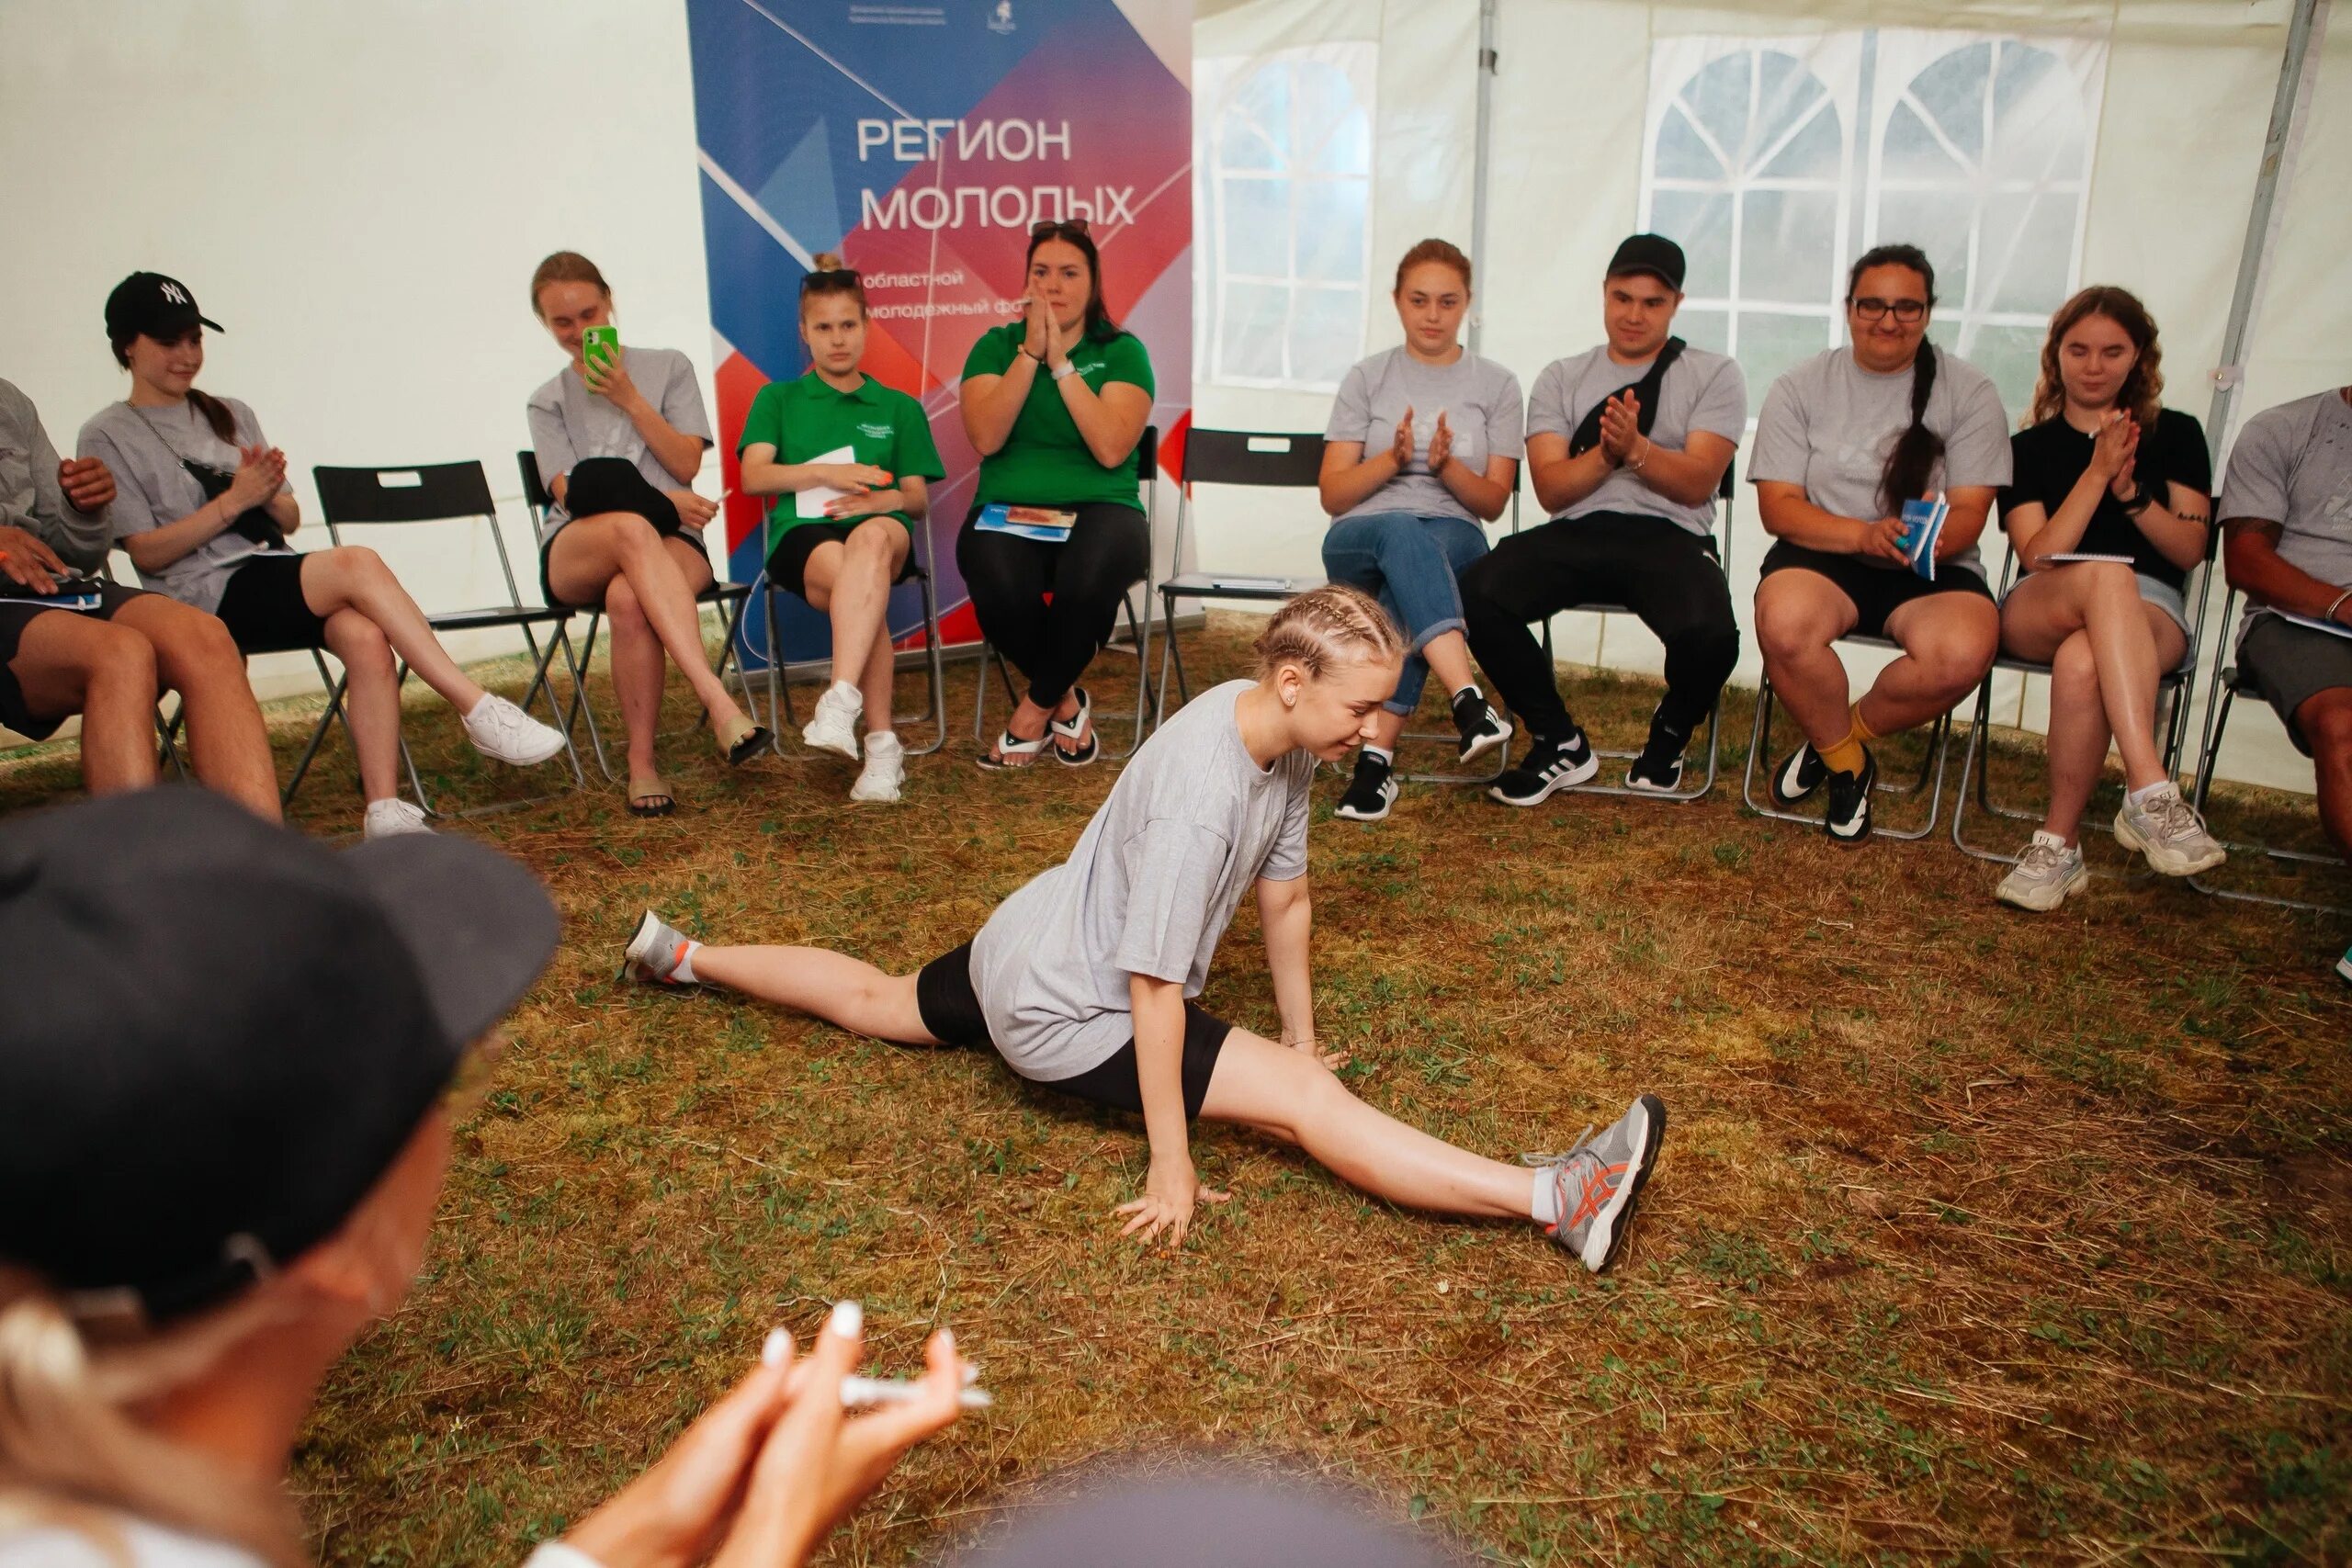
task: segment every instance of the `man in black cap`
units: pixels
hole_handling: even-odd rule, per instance
[[[1618,604],[1632,611],[1665,643],[1667,692],[1653,717],[1647,743],[1624,779],[1632,790],[1670,795],[1681,787],[1683,750],[1736,662],[1739,634],[1713,535],[1715,497],[1747,422],[1747,392],[1739,366],[1728,356],[1687,345],[1668,331],[1683,297],[1684,254],[1672,240],[1638,233],[1620,244],[1601,286],[1606,343],[1546,367],[1528,404],[1526,456],[1536,495],[1554,520],[1502,542],[1461,577],[1468,641],[1476,659],[1533,738],[1528,755],[1488,790],[1501,803],[1529,807],[1596,774],[1600,761],[1558,693],[1554,668],[1528,624],[1583,604]]]

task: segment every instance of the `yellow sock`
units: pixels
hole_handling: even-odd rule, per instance
[[[1864,757],[1862,728],[1857,716],[1846,738],[1831,746],[1821,749],[1819,755],[1826,765],[1833,772],[1858,773],[1862,767]]]
[[[1869,726],[1861,715],[1859,701],[1849,707],[1849,721],[1853,738],[1859,741],[1867,742],[1880,738],[1879,734]]]

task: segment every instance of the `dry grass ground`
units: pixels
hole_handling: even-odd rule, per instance
[[[851,807],[848,763],[812,758],[726,773],[699,739],[669,743],[681,814],[640,823],[605,788],[469,824],[545,874],[568,919],[566,948],[515,1018],[494,1098],[464,1131],[430,1269],[409,1306],[334,1374],[299,1460],[299,1486],[331,1562],[508,1562],[647,1461],[749,1359],[771,1322],[810,1327],[831,1298],[863,1297],[884,1370],[907,1367],[929,1325],[952,1322],[999,1404],[913,1459],[833,1548],[833,1562],[895,1562],[935,1553],[1011,1489],[1103,1451],[1216,1449],[1344,1476],[1509,1562],[2344,1561],[2352,1549],[2352,1001],[2328,970],[2346,925],[2214,901],[2176,886],[2105,883],[2045,919],[1996,907],[1991,869],[1936,841],[1849,852],[1740,810],[1733,784],[1697,807],[1575,797],[1514,813],[1463,790],[1412,788],[1381,828],[1330,821],[1326,775],[1313,840],[1320,1032],[1353,1051],[1356,1090],[1396,1114],[1484,1151],[1556,1149],[1646,1089],[1672,1108],[1667,1147],[1621,1267],[1596,1280],[1524,1226],[1453,1224],[1364,1201],[1292,1154],[1223,1129],[1197,1135],[1203,1174],[1237,1193],[1175,1257],[1120,1242],[1107,1211],[1138,1189],[1146,1148],[1136,1120],[1072,1109],[976,1054],[904,1052],[725,998],[616,986],[616,945],[647,904],[700,935],[831,943],[903,970],[964,940],[1000,897],[1062,854],[1112,783],[1114,768],[983,776],[966,733],[913,769],[901,807]],[[1227,942],[1206,1004],[1261,1031],[1274,1017],[1248,913]],[[421,702],[410,725],[427,769],[468,799],[520,792],[477,768],[439,705]],[[1592,679],[1577,703],[1601,733],[1637,734],[1654,695],[1642,682]],[[299,814],[333,831],[356,824],[346,759],[332,749]],[[70,788],[71,761],[51,754],[0,768],[0,807]],[[2225,830],[2308,831],[2309,804],[2239,793]],[[1194,656],[1233,669],[1241,637],[1217,626]],[[2002,755],[2013,793],[2031,796],[2037,755]],[[1106,660],[1102,708],[1132,688]]]

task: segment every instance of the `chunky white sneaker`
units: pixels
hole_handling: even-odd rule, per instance
[[[563,735],[553,728],[533,718],[513,702],[494,694],[486,694],[463,718],[464,728],[475,749],[492,759],[518,766],[535,765],[549,759],[564,749]]]
[[[894,803],[899,800],[905,773],[903,747],[895,734],[884,732],[865,737],[865,763],[849,795],[853,801],[873,803]]]
[[[2226,859],[2226,850],[2211,837],[2192,807],[2181,797],[2177,785],[2168,781],[2154,787],[2147,798],[2136,806],[2128,794],[2114,821],[2114,837],[2125,850],[2143,852],[2151,869],[2168,876],[2188,876],[2222,864]]]
[[[426,813],[414,804],[396,796],[368,803],[364,818],[363,837],[368,840],[407,834],[429,834],[434,830],[428,826]]]
[[[858,757],[858,724],[863,713],[863,698],[856,686],[836,681],[819,697],[811,721],[802,728],[803,742],[813,749],[831,751],[855,761]]]
[[[2080,847],[2069,847],[2058,836],[2038,829],[2016,866],[2003,878],[1996,889],[1997,900],[2033,912],[2046,912],[2059,907],[2072,893],[2087,885],[2090,875]]]

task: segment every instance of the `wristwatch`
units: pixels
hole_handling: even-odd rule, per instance
[[[1077,373],[1077,367],[1073,362],[1066,361],[1061,367],[1051,370],[1052,379],[1058,381]]]

